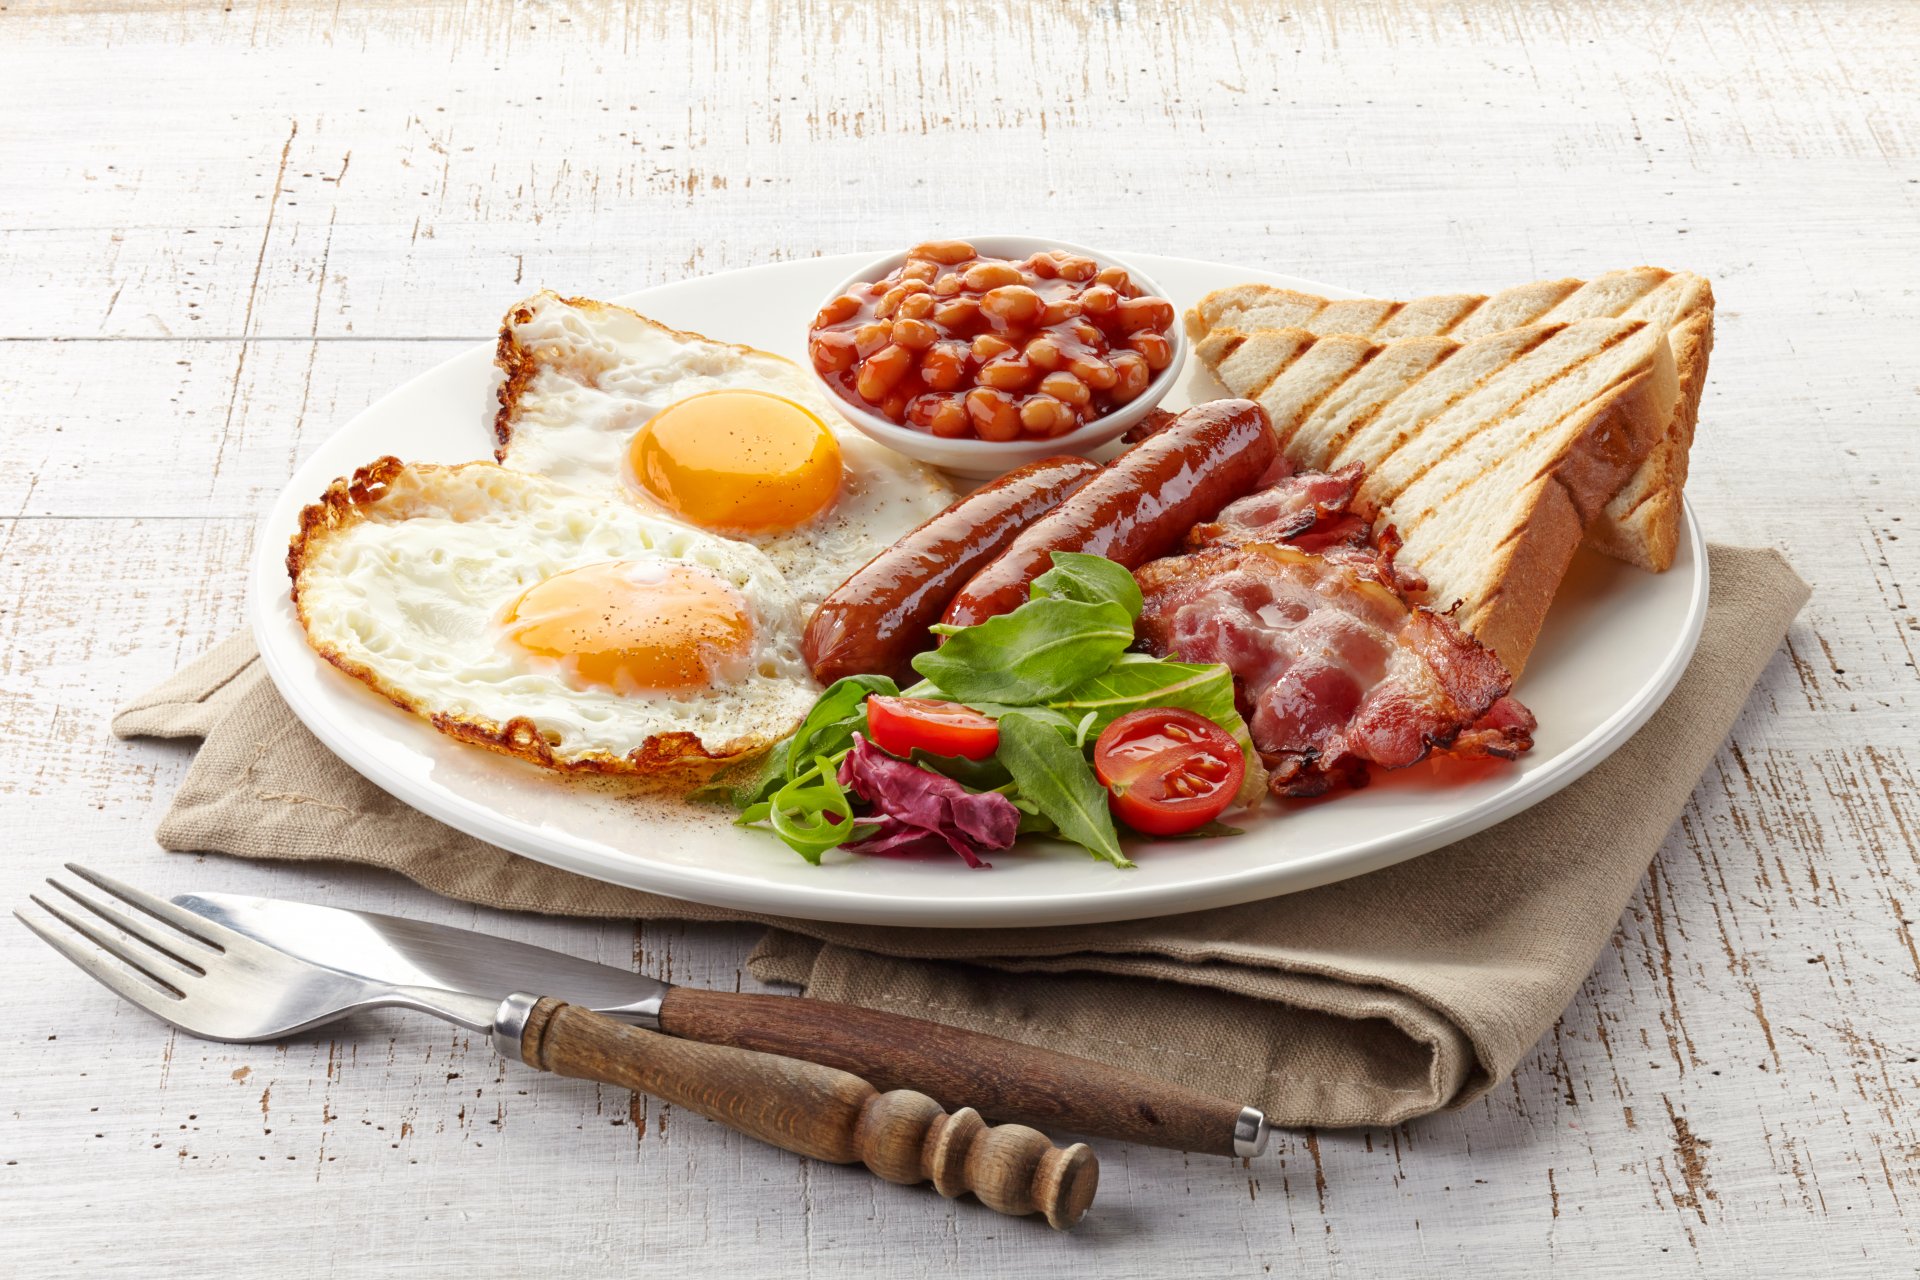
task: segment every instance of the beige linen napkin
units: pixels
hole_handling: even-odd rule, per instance
[[[205,741],[157,835],[167,849],[285,860],[334,860],[389,868],[440,894],[494,907],[593,917],[758,919],[773,926],[749,963],[758,977],[801,984],[814,996],[948,1022],[1104,1060],[1262,1106],[1279,1124],[1379,1125],[1471,1101],[1507,1074],[1571,999],[1807,594],[1807,587],[1773,551],[1713,547],[1710,611],[1696,658],[1666,704],[1632,740],[1584,778],[1540,805],[1475,837],[1368,876],[1277,899],[1171,917],[1101,925],[993,930],[892,929],[769,919],[605,885],[505,853],[408,809],[334,758],[296,720],[263,674],[249,638],[233,638],[119,712],[112,727],[119,736],[202,737]]]

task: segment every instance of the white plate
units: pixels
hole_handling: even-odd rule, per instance
[[[1309,888],[1384,867],[1472,834],[1544,799],[1604,759],[1651,715],[1675,684],[1693,652],[1704,619],[1708,582],[1703,542],[1691,513],[1676,567],[1657,576],[1582,551],[1568,575],[1517,692],[1540,719],[1536,747],[1516,764],[1424,765],[1379,778],[1365,790],[1307,804],[1271,805],[1239,838],[1133,845],[1137,870],[1116,871],[1065,845],[1038,843],[995,855],[992,870],[970,871],[958,863],[839,857],[811,868],[769,834],[733,828],[717,815],[679,816],[447,739],[324,663],[307,646],[289,602],[284,553],[301,509],[337,477],[387,452],[417,461],[456,462],[491,456],[494,379],[490,344],[464,353],[392,392],[349,422],[302,465],[266,519],[256,545],[249,605],[264,664],[295,713],[329,748],[384,790],[455,828],[553,866],[619,884],[738,909],[826,920],[921,926],[1022,926],[1127,919],[1243,902]],[[819,297],[865,257],[846,255],[744,270],[650,289],[618,300],[672,325],[802,358],[805,326]],[[1351,292],[1240,267],[1130,254],[1184,307],[1212,289],[1255,279],[1338,297]],[[1209,375],[1195,367],[1165,403],[1169,409],[1222,394]]]

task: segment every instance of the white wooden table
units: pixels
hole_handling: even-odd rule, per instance
[[[149,838],[191,752],[108,737],[108,710],[242,623],[242,575],[255,519],[310,446],[387,387],[490,333],[505,305],[541,284],[600,296],[698,273],[978,228],[1019,227],[1118,247],[1250,263],[1385,293],[1496,286],[1649,261],[1708,273],[1719,295],[1719,332],[1690,491],[1711,537],[1783,547],[1817,591],[1578,999],[1511,1081],[1468,1110],[1384,1131],[1285,1134],[1254,1164],[1108,1146],[1097,1210],[1072,1238],[753,1145],[693,1116],[502,1067],[485,1045],[417,1018],[375,1018],[279,1046],[221,1046],[170,1035],[8,924],[0,1088],[0,1255],[14,1274],[349,1274],[393,1270],[639,1274],[1241,1274],[1920,1275],[1920,224],[1920,12],[1912,3],[1319,5],[773,3],[613,5],[303,0],[221,6],[13,0],[0,13],[0,687],[4,900],[16,904],[62,858],[87,858],[148,886],[279,892],[481,926],[697,984],[740,986],[751,930],[567,923],[470,911],[384,877],[163,855]]]

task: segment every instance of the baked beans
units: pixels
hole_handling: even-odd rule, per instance
[[[964,241],[939,241],[915,246],[902,266],[878,281],[858,283],[820,310],[809,332],[809,354],[815,368],[851,403],[935,436],[1002,441],[1063,436],[1137,398],[1172,359],[1175,310],[1169,299],[1142,294],[1125,271],[1063,250],[1047,250],[1018,261],[981,257]]]

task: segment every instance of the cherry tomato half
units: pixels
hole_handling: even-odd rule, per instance
[[[1148,708],[1126,714],[1109,725],[1097,739],[1094,755],[1095,775],[1109,791],[1113,816],[1137,831],[1150,835],[1173,835],[1191,831],[1213,820],[1232,803],[1246,775],[1241,747],[1216,723],[1194,712],[1176,708]]]
[[[906,757],[917,747],[939,756],[958,756],[980,761],[994,755],[1000,735],[996,721],[961,704],[912,698],[870,695],[867,704],[870,737],[877,746],[897,756]]]

